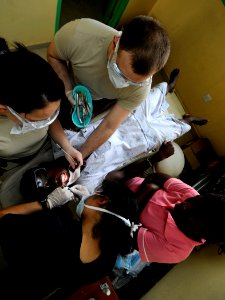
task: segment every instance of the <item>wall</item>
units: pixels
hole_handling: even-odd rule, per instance
[[[203,137],[208,137],[217,153],[222,156],[225,156],[225,145],[223,136],[225,131],[225,95],[225,59],[224,55],[225,43],[225,8],[221,0],[208,1],[206,0],[191,0],[187,1],[181,0],[158,0],[149,14],[158,18],[166,28],[169,33],[172,44],[172,50],[171,55],[165,69],[168,75],[173,68],[178,67],[181,69],[181,75],[175,90],[186,107],[188,112],[208,119],[209,123],[205,126],[198,128],[198,133]],[[202,98],[203,95],[208,93],[213,97],[212,101],[205,103]]]
[[[181,75],[177,84],[176,93],[182,101],[189,113],[201,116],[209,119],[209,123],[205,126],[198,129],[199,134],[203,137],[208,137],[218,154],[225,156],[225,144],[223,141],[223,135],[225,131],[225,124],[224,120],[225,114],[225,61],[224,57],[225,41],[225,8],[221,0],[208,1],[204,0],[130,0],[128,5],[121,19],[121,23],[125,23],[134,16],[140,14],[148,14],[157,17],[167,29],[171,38],[172,46],[172,50],[170,58],[165,68],[167,76],[174,67],[179,67],[181,70]],[[55,19],[57,0],[43,0],[39,1],[31,0],[1,0],[0,21],[0,35],[12,41],[15,40],[20,41],[27,45],[49,42],[52,38],[54,34]],[[203,102],[202,96],[208,93],[211,95],[213,100],[207,103]]]
[[[214,148],[219,155],[225,156],[225,144],[223,141],[223,135],[225,131],[225,101],[224,97],[225,93],[225,60],[224,56],[225,42],[225,8],[221,0],[208,1],[206,0],[191,0],[187,1],[183,0],[166,0],[146,1],[130,0],[128,5],[121,19],[121,23],[126,22],[136,15],[141,13],[152,15],[159,19],[166,28],[170,36],[172,45],[171,55],[168,62],[165,67],[165,71],[168,75],[173,68],[178,67],[181,69],[181,75],[176,88],[176,93],[188,112],[192,114],[209,119],[208,125],[201,127],[195,127],[200,137],[208,137]],[[212,101],[205,103],[201,97],[206,94],[212,95]]]
[[[120,20],[119,25],[122,25],[126,23],[131,19],[137,15],[139,15],[143,14],[144,15],[148,15],[149,12],[152,8],[156,2],[158,0],[129,0],[129,2]]]
[[[33,0],[1,0],[0,21],[0,36],[5,38],[9,41],[18,41],[23,43],[26,45],[32,45],[36,44],[49,42],[53,38],[54,34],[56,13],[57,0],[39,0],[41,1]]]

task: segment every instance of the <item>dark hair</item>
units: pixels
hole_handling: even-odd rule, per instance
[[[0,95],[0,103],[11,107],[19,113],[21,112],[28,113],[36,109],[44,108],[49,102],[54,102],[60,100],[64,94],[64,85],[49,63],[38,55],[30,51],[24,46],[16,41],[14,49],[10,50],[4,38],[0,38],[0,80],[1,84]]]
[[[102,249],[109,249],[106,251],[112,251],[112,247],[116,254],[120,253],[122,256],[128,253],[133,249],[134,241],[130,234],[131,228],[126,225],[122,220],[116,217],[106,213],[102,213],[102,218],[100,223],[96,225],[95,229],[97,232],[100,231],[101,237],[101,243],[100,245]],[[108,197],[110,201],[107,206],[107,210],[114,212],[131,221],[136,222],[137,213],[136,212],[136,206],[134,200],[134,195],[132,191],[127,187],[123,184],[116,182],[112,182],[104,181],[102,185],[102,194]]]
[[[128,24],[124,26],[123,32],[120,41],[119,49],[127,51],[132,54],[132,67],[134,72],[138,74],[142,74],[146,75],[153,71],[156,72],[163,68],[168,59],[170,52],[170,41],[168,35],[166,31],[161,25],[159,21],[153,18],[148,16],[144,16],[140,15],[131,20]]]
[[[206,239],[207,242],[225,242],[225,196],[219,194],[207,193],[209,194],[200,195],[186,199],[184,202],[175,206],[174,211],[175,221],[179,229],[183,232],[190,238],[199,241],[202,239]]]

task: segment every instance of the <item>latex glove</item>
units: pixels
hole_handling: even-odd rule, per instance
[[[53,209],[53,208],[61,206],[65,204],[69,201],[72,201],[74,198],[74,194],[67,188],[69,187],[63,187],[65,188],[58,187],[60,188],[56,188],[53,192],[49,194],[47,198],[47,202],[49,207],[49,209]]]
[[[80,198],[84,197],[82,196],[86,196],[90,195],[90,193],[86,187],[82,185],[76,184],[78,185],[75,185],[69,189],[75,194],[73,195],[75,195],[79,197]]]
[[[72,90],[70,90],[66,92],[66,95],[68,100],[72,106],[73,108],[75,106],[75,102],[74,98],[72,94]]]
[[[69,176],[70,174],[69,180],[67,184],[67,186],[75,182],[80,176],[80,167],[76,168],[74,171],[70,171],[69,169]]]

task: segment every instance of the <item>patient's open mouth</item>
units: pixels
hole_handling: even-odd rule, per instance
[[[55,179],[56,185],[59,187],[65,187],[67,184],[69,180],[69,175],[67,171],[65,170],[57,174],[56,178]]]

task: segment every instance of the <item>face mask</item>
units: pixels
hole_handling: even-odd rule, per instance
[[[133,237],[133,232],[135,232],[138,228],[139,227],[143,225],[141,224],[135,224],[128,219],[125,218],[121,216],[106,209],[94,206],[86,205],[85,202],[91,197],[95,195],[96,194],[91,194],[93,195],[90,195],[83,197],[77,206],[76,211],[77,214],[80,219],[82,214],[84,207],[94,210],[102,212],[107,213],[116,217],[122,220],[126,226],[130,227],[131,228],[130,233],[131,237]]]
[[[121,71],[118,66],[116,62],[117,58],[117,54],[119,47],[119,39],[112,55],[108,61],[107,65],[108,73],[110,80],[115,87],[118,88],[123,88],[131,85],[136,86],[148,86],[151,84],[152,78],[153,77],[150,77],[142,82],[136,82],[132,81],[125,77],[125,76]]]
[[[82,214],[84,209],[85,203],[89,198],[95,195],[96,194],[92,194],[87,196],[82,197],[82,198],[78,204],[76,208],[76,213],[79,218],[81,218]]]
[[[115,74],[114,73],[110,65],[111,63],[112,65],[112,61],[110,60],[108,60],[108,62],[107,66],[109,78],[111,82],[114,86],[116,88],[123,88],[129,86],[129,83],[125,81],[122,77],[120,77]]]
[[[15,111],[11,108],[12,107],[7,106],[8,110],[21,122],[21,125],[17,124],[13,126],[10,132],[10,134],[23,134],[29,132],[46,127],[53,123],[57,117],[59,113],[59,108],[54,112],[52,116],[51,116],[47,119],[39,121],[29,121],[25,119],[24,119]]]

